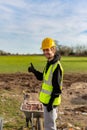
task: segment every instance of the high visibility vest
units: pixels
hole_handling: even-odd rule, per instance
[[[62,72],[62,78],[60,88],[62,90],[63,74],[63,69],[60,62],[59,60],[57,63],[50,65],[49,69],[48,70],[46,74],[44,70],[43,77],[43,79],[42,88],[40,92],[39,98],[40,102],[45,103],[43,104],[48,104],[50,100],[52,91],[53,91],[52,80],[53,73],[55,70],[58,64],[59,64],[60,68]],[[55,98],[52,105],[60,105],[61,101],[61,94],[60,96]]]

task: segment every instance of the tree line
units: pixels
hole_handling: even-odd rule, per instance
[[[59,52],[61,54],[59,55],[66,56],[87,56],[87,47],[86,46],[82,46],[80,45],[75,47],[71,47],[62,45],[56,44]],[[0,50],[0,55],[20,55],[19,53],[13,54],[9,53],[11,52],[6,52],[2,50]],[[29,54],[20,54],[22,55],[31,55],[30,52]],[[39,54],[33,54],[36,55],[41,55]]]
[[[87,47],[85,46],[81,46],[81,45],[74,47],[72,47],[59,45],[58,46],[59,49],[58,49],[61,55],[66,56],[87,56]]]

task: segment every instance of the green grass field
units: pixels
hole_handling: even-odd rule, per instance
[[[8,73],[23,72],[27,72],[27,69],[31,62],[33,63],[35,67],[41,71],[43,71],[44,65],[45,67],[46,60],[44,56],[0,56],[0,73]],[[80,73],[87,73],[87,57],[62,57],[61,60],[62,65],[64,69],[64,72],[67,73],[72,72],[77,73],[75,72]]]

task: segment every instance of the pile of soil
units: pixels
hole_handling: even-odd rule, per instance
[[[87,74],[78,74],[70,73],[68,74],[64,74],[64,78],[62,94],[62,102],[60,106],[59,105],[58,118],[57,123],[59,129],[59,127],[64,128],[70,125],[76,129],[82,129],[87,127],[87,93]],[[13,90],[17,92],[17,94],[20,94],[20,92],[27,90],[31,93],[39,93],[41,86],[41,81],[38,81],[33,74],[29,73],[17,73],[13,74],[0,74],[0,90],[1,92],[3,88],[4,89],[9,91],[13,91]],[[76,127],[78,126],[79,128]]]

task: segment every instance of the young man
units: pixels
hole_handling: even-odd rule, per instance
[[[44,126],[45,130],[56,130],[56,126],[57,112],[57,106],[60,105],[61,101],[61,93],[62,87],[63,75],[63,71],[62,67],[60,63],[60,59],[55,42],[52,38],[45,38],[42,42],[42,46],[41,48],[45,57],[47,58],[47,63],[43,71],[43,73],[40,72],[35,69],[32,63],[31,62],[31,66],[28,69],[28,71],[34,73],[34,74],[38,80],[42,80],[43,81],[42,84],[42,88],[40,92],[39,99],[42,104],[43,102],[44,112]]]

